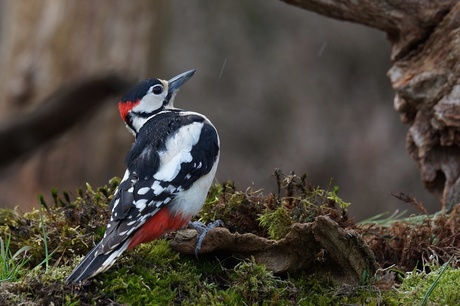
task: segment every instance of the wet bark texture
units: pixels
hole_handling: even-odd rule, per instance
[[[442,0],[438,1],[424,0],[397,1],[391,0],[343,0],[339,1],[317,0],[284,0],[284,2],[333,18],[363,24],[386,32],[392,47],[392,66],[388,74],[395,92],[394,107],[401,115],[401,121],[410,125],[407,136],[406,145],[408,151],[418,164],[423,182],[428,190],[435,194],[441,202],[444,209],[451,210],[460,200],[460,83],[459,79],[460,69],[460,2],[452,0]]]

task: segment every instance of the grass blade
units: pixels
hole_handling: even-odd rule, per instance
[[[49,268],[49,255],[47,241],[47,236],[45,227],[44,223],[42,205],[43,205],[43,201],[40,199],[40,195],[39,198],[39,206],[40,218],[43,236],[44,241],[45,257],[45,271],[47,272]]]
[[[421,306],[426,306],[428,302],[429,298],[439,282],[439,281],[441,277],[448,267],[453,258],[453,256],[451,256],[449,260],[444,264],[440,270],[439,274],[431,285],[427,292],[426,293],[422,301]]]

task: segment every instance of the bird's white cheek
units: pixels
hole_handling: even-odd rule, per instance
[[[163,105],[164,96],[157,96],[153,94],[147,94],[141,99],[140,103],[133,108],[133,111],[137,113],[150,113],[161,108]]]

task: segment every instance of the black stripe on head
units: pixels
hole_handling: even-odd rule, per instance
[[[150,87],[151,87],[158,84],[163,85],[160,80],[156,79],[147,79],[142,81],[135,85],[135,86],[125,93],[121,100],[121,102],[125,102],[130,101],[134,102],[143,98],[146,94]]]

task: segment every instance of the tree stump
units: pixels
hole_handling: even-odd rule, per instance
[[[417,163],[420,170],[422,180],[427,189],[436,195],[445,210],[450,211],[460,200],[460,80],[460,2],[452,0],[431,1],[427,0],[396,1],[390,0],[345,0],[339,1],[317,0],[282,0],[285,2],[333,18],[363,24],[386,32],[392,47],[392,66],[388,74],[395,92],[394,107],[401,115],[401,121],[410,125],[407,137],[406,146],[409,153]]]

